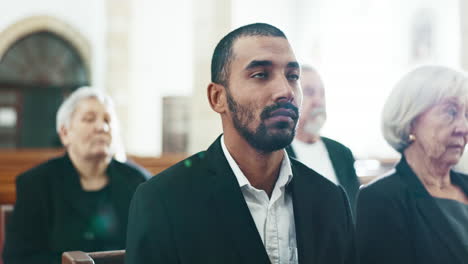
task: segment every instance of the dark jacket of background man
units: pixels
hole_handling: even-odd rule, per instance
[[[359,188],[359,180],[357,176],[355,171],[354,164],[355,160],[352,153],[350,149],[338,142],[333,140],[326,137],[321,136],[321,139],[325,145],[329,153],[329,157],[333,166],[335,172],[340,185],[344,188],[348,197],[350,204],[351,208],[353,208],[353,212],[356,205],[356,198]],[[290,146],[286,148],[286,149],[290,157],[297,158],[293,148]]]

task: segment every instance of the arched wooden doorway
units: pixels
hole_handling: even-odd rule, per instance
[[[55,129],[55,115],[59,105],[65,96],[78,87],[85,85],[89,85],[90,81],[89,73],[79,53],[69,42],[55,33],[46,30],[42,30],[25,35],[12,44],[1,57],[0,64],[0,148],[16,148],[54,147],[60,145]]]

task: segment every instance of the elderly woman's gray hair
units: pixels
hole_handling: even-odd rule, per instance
[[[382,129],[384,137],[389,144],[398,152],[402,152],[410,144],[409,135],[411,130],[412,122],[421,114],[430,107],[438,103],[447,98],[456,97],[463,97],[468,95],[468,80],[466,75],[462,72],[441,66],[423,66],[415,69],[406,74],[395,86],[387,100],[384,106],[382,120]]]
[[[93,88],[89,87],[81,87],[72,93],[61,105],[58,110],[56,118],[56,129],[59,134],[62,126],[69,127],[71,122],[72,116],[76,109],[78,105],[78,103],[85,99],[93,98],[98,100],[100,102],[109,107],[112,114],[114,114],[113,102],[110,96],[106,94],[98,89]]]

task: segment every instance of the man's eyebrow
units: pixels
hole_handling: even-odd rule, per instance
[[[273,65],[272,61],[266,60],[254,60],[247,65],[245,69],[247,70],[259,67],[269,67]],[[295,68],[299,69],[300,67],[299,63],[294,61],[295,62],[290,62],[287,64],[287,68]]]
[[[253,60],[247,65],[245,69],[247,70],[259,67],[266,67],[271,66],[274,64],[270,61],[266,60],[260,60],[262,61],[257,60]]]
[[[287,68],[300,68],[299,63],[294,61],[295,62],[290,62],[287,64]]]

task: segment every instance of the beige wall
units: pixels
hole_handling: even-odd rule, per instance
[[[194,33],[194,80],[192,102],[191,121],[189,137],[189,153],[194,153],[207,148],[216,138],[222,131],[220,117],[209,106],[207,98],[207,87],[210,81],[210,67],[212,54],[217,43],[231,28],[231,1],[205,0],[200,0],[197,5],[193,7],[194,17],[193,29]]]
[[[462,68],[466,71],[468,71],[468,1],[464,0],[460,0],[460,9],[461,37],[461,64]]]

